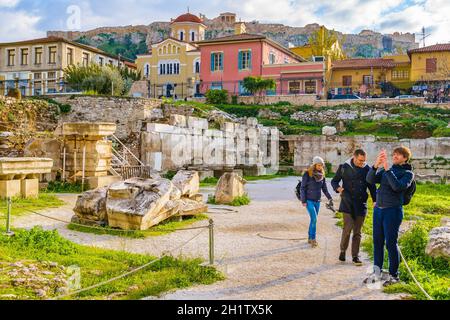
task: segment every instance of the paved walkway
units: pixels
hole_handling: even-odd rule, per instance
[[[320,213],[318,227],[318,248],[312,249],[303,238],[307,237],[309,217],[306,211],[295,198],[294,190],[297,180],[294,176],[267,181],[260,181],[248,184],[247,188],[252,200],[251,205],[237,208],[237,212],[226,212],[218,211],[210,214],[216,225],[215,249],[218,268],[226,274],[226,280],[207,286],[199,286],[167,294],[161,299],[287,299],[291,300],[304,299],[395,299],[400,296],[383,294],[380,290],[368,289],[362,282],[370,268],[370,263],[364,253],[362,257],[365,263],[364,267],[355,267],[350,262],[342,263],[337,260],[339,253],[340,228],[336,226],[336,220],[333,213],[323,207]],[[196,235],[199,230],[173,233],[165,236],[142,239],[126,239],[114,236],[86,234],[68,230],[65,224],[34,215],[17,218],[14,222],[15,227],[28,227],[39,224],[48,229],[56,228],[65,237],[77,243],[99,247],[156,255],[176,247]],[[192,257],[202,256],[206,261],[208,255],[208,233],[204,232],[176,254]],[[49,210],[45,214],[69,221],[76,198],[73,194],[60,196],[68,204],[62,208]],[[205,196],[209,193],[214,193],[212,189],[204,189]],[[272,240],[266,238],[287,239],[300,239],[298,240]],[[208,222],[204,221],[195,225],[204,225]]]

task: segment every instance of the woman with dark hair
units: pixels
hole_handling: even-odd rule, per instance
[[[302,204],[306,207],[310,216],[309,237],[308,243],[313,247],[317,247],[318,245],[316,238],[317,223],[320,207],[320,200],[323,192],[332,206],[333,200],[328,190],[325,175],[325,163],[323,159],[319,157],[314,157],[312,166],[307,170],[303,176],[300,192]]]

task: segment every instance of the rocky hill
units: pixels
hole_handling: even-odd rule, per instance
[[[154,22],[149,25],[128,26],[99,28],[84,32],[49,31],[48,35],[60,36],[86,44],[94,46],[113,54],[120,54],[128,58],[133,59],[139,54],[147,53],[150,45],[161,40],[169,35],[170,22]],[[349,57],[377,57],[384,54],[401,53],[419,46],[415,41],[415,35],[410,33],[383,34],[369,30],[364,30],[357,34],[345,34],[338,32],[339,37],[343,40],[343,47]],[[281,24],[269,24],[254,21],[246,23],[248,33],[263,34],[276,41],[286,46],[292,45],[297,46],[306,44],[311,33],[320,28],[319,24],[310,24],[303,27],[292,27]],[[208,28],[206,35],[207,39],[233,34],[234,29],[233,24],[222,22],[219,18],[209,19],[204,16],[204,21]]]

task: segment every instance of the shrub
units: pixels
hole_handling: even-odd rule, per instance
[[[67,113],[71,112],[72,107],[70,106],[72,105],[66,104],[60,104],[59,107],[60,112],[63,113]]]
[[[228,91],[226,90],[208,90],[205,95],[206,97],[206,102],[212,104],[226,104],[228,101]]]
[[[450,128],[446,127],[440,127],[433,131],[433,137],[450,137]]]
[[[231,104],[236,105],[238,104],[238,97],[235,95],[234,94],[231,98]]]
[[[16,100],[21,100],[22,97],[21,92],[19,89],[15,88],[12,88],[8,89],[8,91],[7,96],[13,98],[18,99]]]

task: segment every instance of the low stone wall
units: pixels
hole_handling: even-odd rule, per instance
[[[72,106],[71,112],[61,115],[59,119],[59,123],[76,122],[111,122],[117,124],[117,129],[116,134],[119,139],[126,139],[132,137],[138,137],[142,127],[142,122],[147,119],[151,118],[152,110],[161,106],[161,101],[156,99],[132,98],[82,96],[81,96],[48,96],[61,104],[68,104]]]
[[[413,154],[413,159],[412,163],[415,169],[416,174],[420,176],[422,180],[436,182],[438,176],[450,182],[450,138],[408,139],[396,140],[398,139],[384,140],[378,139],[373,136],[356,136],[352,137],[338,136],[318,136],[307,135],[303,136],[286,136],[282,138],[282,144],[289,144],[289,149],[294,152],[294,168],[298,173],[309,167],[313,157],[317,155],[323,157],[326,162],[331,163],[334,171],[336,171],[339,165],[351,157],[353,152],[357,148],[362,148],[368,152],[368,161],[371,165],[375,160],[377,155],[382,149],[391,150],[400,145],[404,145],[410,148]]]
[[[142,132],[141,139],[141,154],[143,162],[158,171],[177,170],[183,168],[195,169],[200,171],[211,170],[219,171],[224,170],[243,169],[245,174],[254,175],[261,175],[269,173],[276,173],[278,169],[279,141],[279,129],[260,126],[255,118],[249,118],[245,124],[228,122],[224,122],[219,129],[210,129],[207,119],[177,115],[171,115],[170,124],[148,123],[146,131]]]
[[[239,96],[237,99],[238,103],[251,104],[270,105],[275,104],[281,102],[288,102],[294,105],[315,105],[316,101],[316,95],[306,95],[286,95],[264,96]]]
[[[380,98],[376,99],[364,99],[358,100],[352,99],[346,100],[348,99],[336,100],[316,100],[313,105],[316,107],[332,107],[340,105],[351,105],[356,103],[366,105],[386,105],[411,104],[423,106],[425,102],[424,98],[401,99],[387,98]]]

